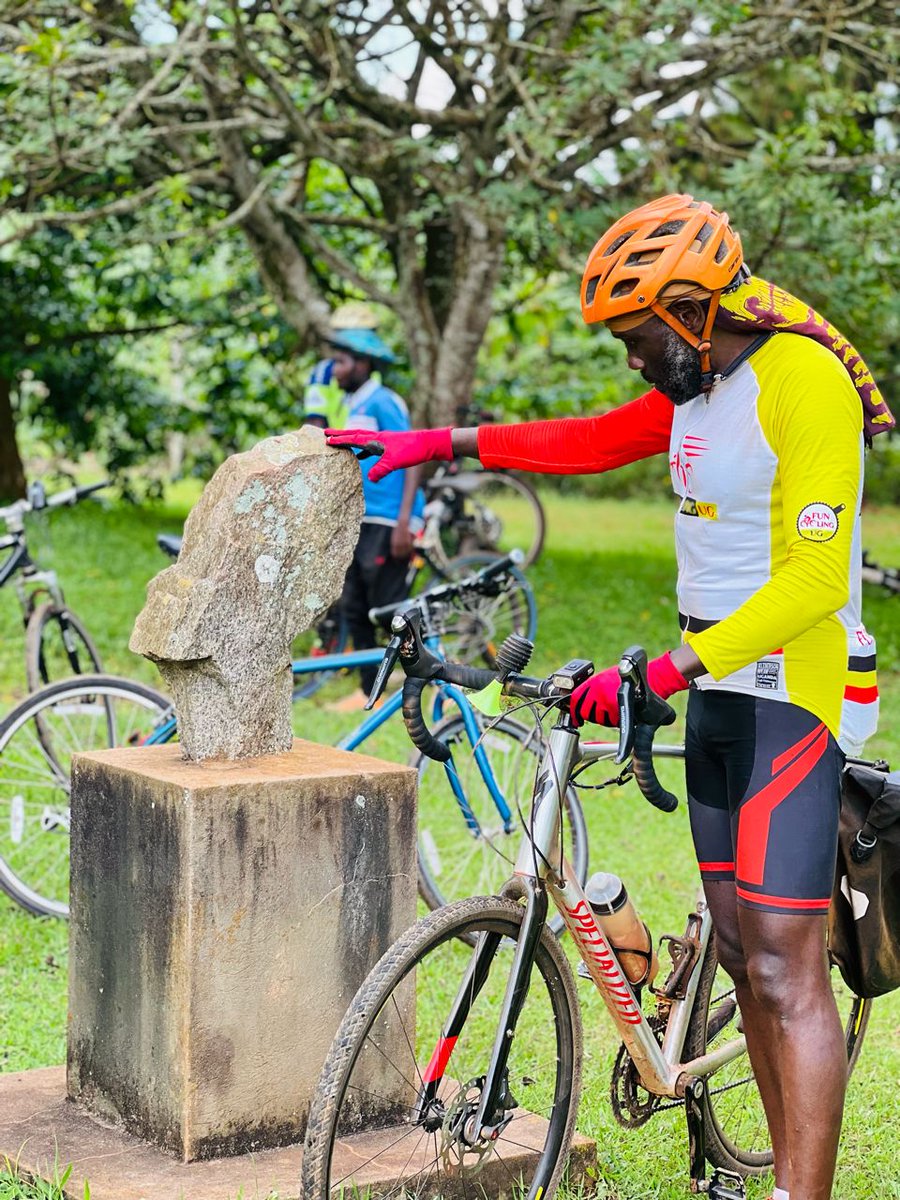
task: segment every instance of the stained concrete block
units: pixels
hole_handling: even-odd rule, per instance
[[[297,740],[290,752],[247,761],[188,763],[177,746],[118,749],[77,756],[72,775],[70,986],[67,1093],[91,1111],[189,1161],[291,1143],[303,1136],[311,1094],[335,1030],[364,976],[385,949],[415,918],[415,772],[371,758]]]

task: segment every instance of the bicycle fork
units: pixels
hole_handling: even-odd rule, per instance
[[[459,1134],[466,1144],[473,1147],[486,1140],[496,1140],[510,1118],[505,1113],[511,1106],[507,1078],[507,1063],[519,1016],[527,994],[537,946],[546,920],[547,892],[529,880],[524,882],[527,899],[525,914],[516,945],[488,1067],[482,1082],[479,1102],[474,1111],[468,1113]],[[413,1119],[430,1130],[440,1127],[442,1115],[436,1102],[438,1091],[458,1037],[473,1005],[486,980],[502,939],[500,933],[484,932],[480,936],[431,1059],[422,1076],[423,1081]]]

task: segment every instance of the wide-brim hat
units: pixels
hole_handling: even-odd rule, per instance
[[[328,338],[329,345],[357,356],[364,357],[389,365],[397,362],[397,358],[374,330],[365,328],[363,329],[346,329],[333,332]]]

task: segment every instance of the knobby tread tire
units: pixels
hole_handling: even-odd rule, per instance
[[[310,1108],[303,1154],[300,1193],[302,1200],[329,1200],[328,1179],[331,1147],[337,1122],[339,1103],[372,1018],[380,1009],[384,999],[423,953],[457,929],[480,919],[508,921],[520,927],[525,910],[515,902],[495,897],[472,897],[436,910],[407,930],[384,954],[361,985],[339,1027],[324,1064]],[[581,1013],[574,974],[557,940],[546,928],[541,935],[541,947],[550,957],[561,981],[565,1003],[569,1012],[572,1034],[572,1073],[569,1107],[560,1152],[548,1187],[543,1192],[542,1200],[551,1200],[565,1166],[574,1133],[581,1088],[582,1032]]]

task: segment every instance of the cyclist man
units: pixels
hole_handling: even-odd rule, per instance
[[[743,268],[741,243],[726,216],[684,194],[654,201],[620,219],[593,248],[581,284],[585,321],[605,323],[652,389],[637,400],[598,417],[414,433],[376,439],[384,454],[371,472],[376,478],[401,465],[461,455],[479,456],[485,465],[555,473],[600,472],[655,454],[667,452],[677,501],[678,597],[684,644],[650,662],[649,683],[664,699],[690,685],[686,741],[686,768],[692,831],[722,963],[734,979],[750,1054],[768,1119],[775,1156],[776,1200],[827,1200],[831,1193],[847,1072],[843,1035],[830,985],[825,946],[826,914],[834,875],[842,746],[855,750],[870,730],[877,710],[874,643],[861,624],[859,519],[864,434],[893,423],[873,386],[866,393],[834,352],[839,333],[826,344],[800,321],[756,314],[742,323],[727,318],[736,293],[762,283]],[[572,695],[572,720],[616,725],[618,674],[612,667],[593,676]],[[328,440],[372,451],[365,434],[347,433]]]
[[[359,537],[340,602],[355,649],[367,649],[376,646],[376,631],[368,617],[369,609],[402,600],[407,594],[406,578],[413,542],[411,527],[421,515],[423,500],[417,489],[418,471],[407,470],[377,482],[363,475],[365,512]],[[332,380],[344,391],[348,425],[357,430],[367,430],[370,437],[385,431],[407,431],[411,428],[407,407],[401,398],[382,383],[376,370],[397,360],[373,328],[335,330],[329,342],[333,361]],[[360,668],[361,689],[331,706],[335,710],[348,711],[362,708],[373,685],[377,671],[377,666]]]

